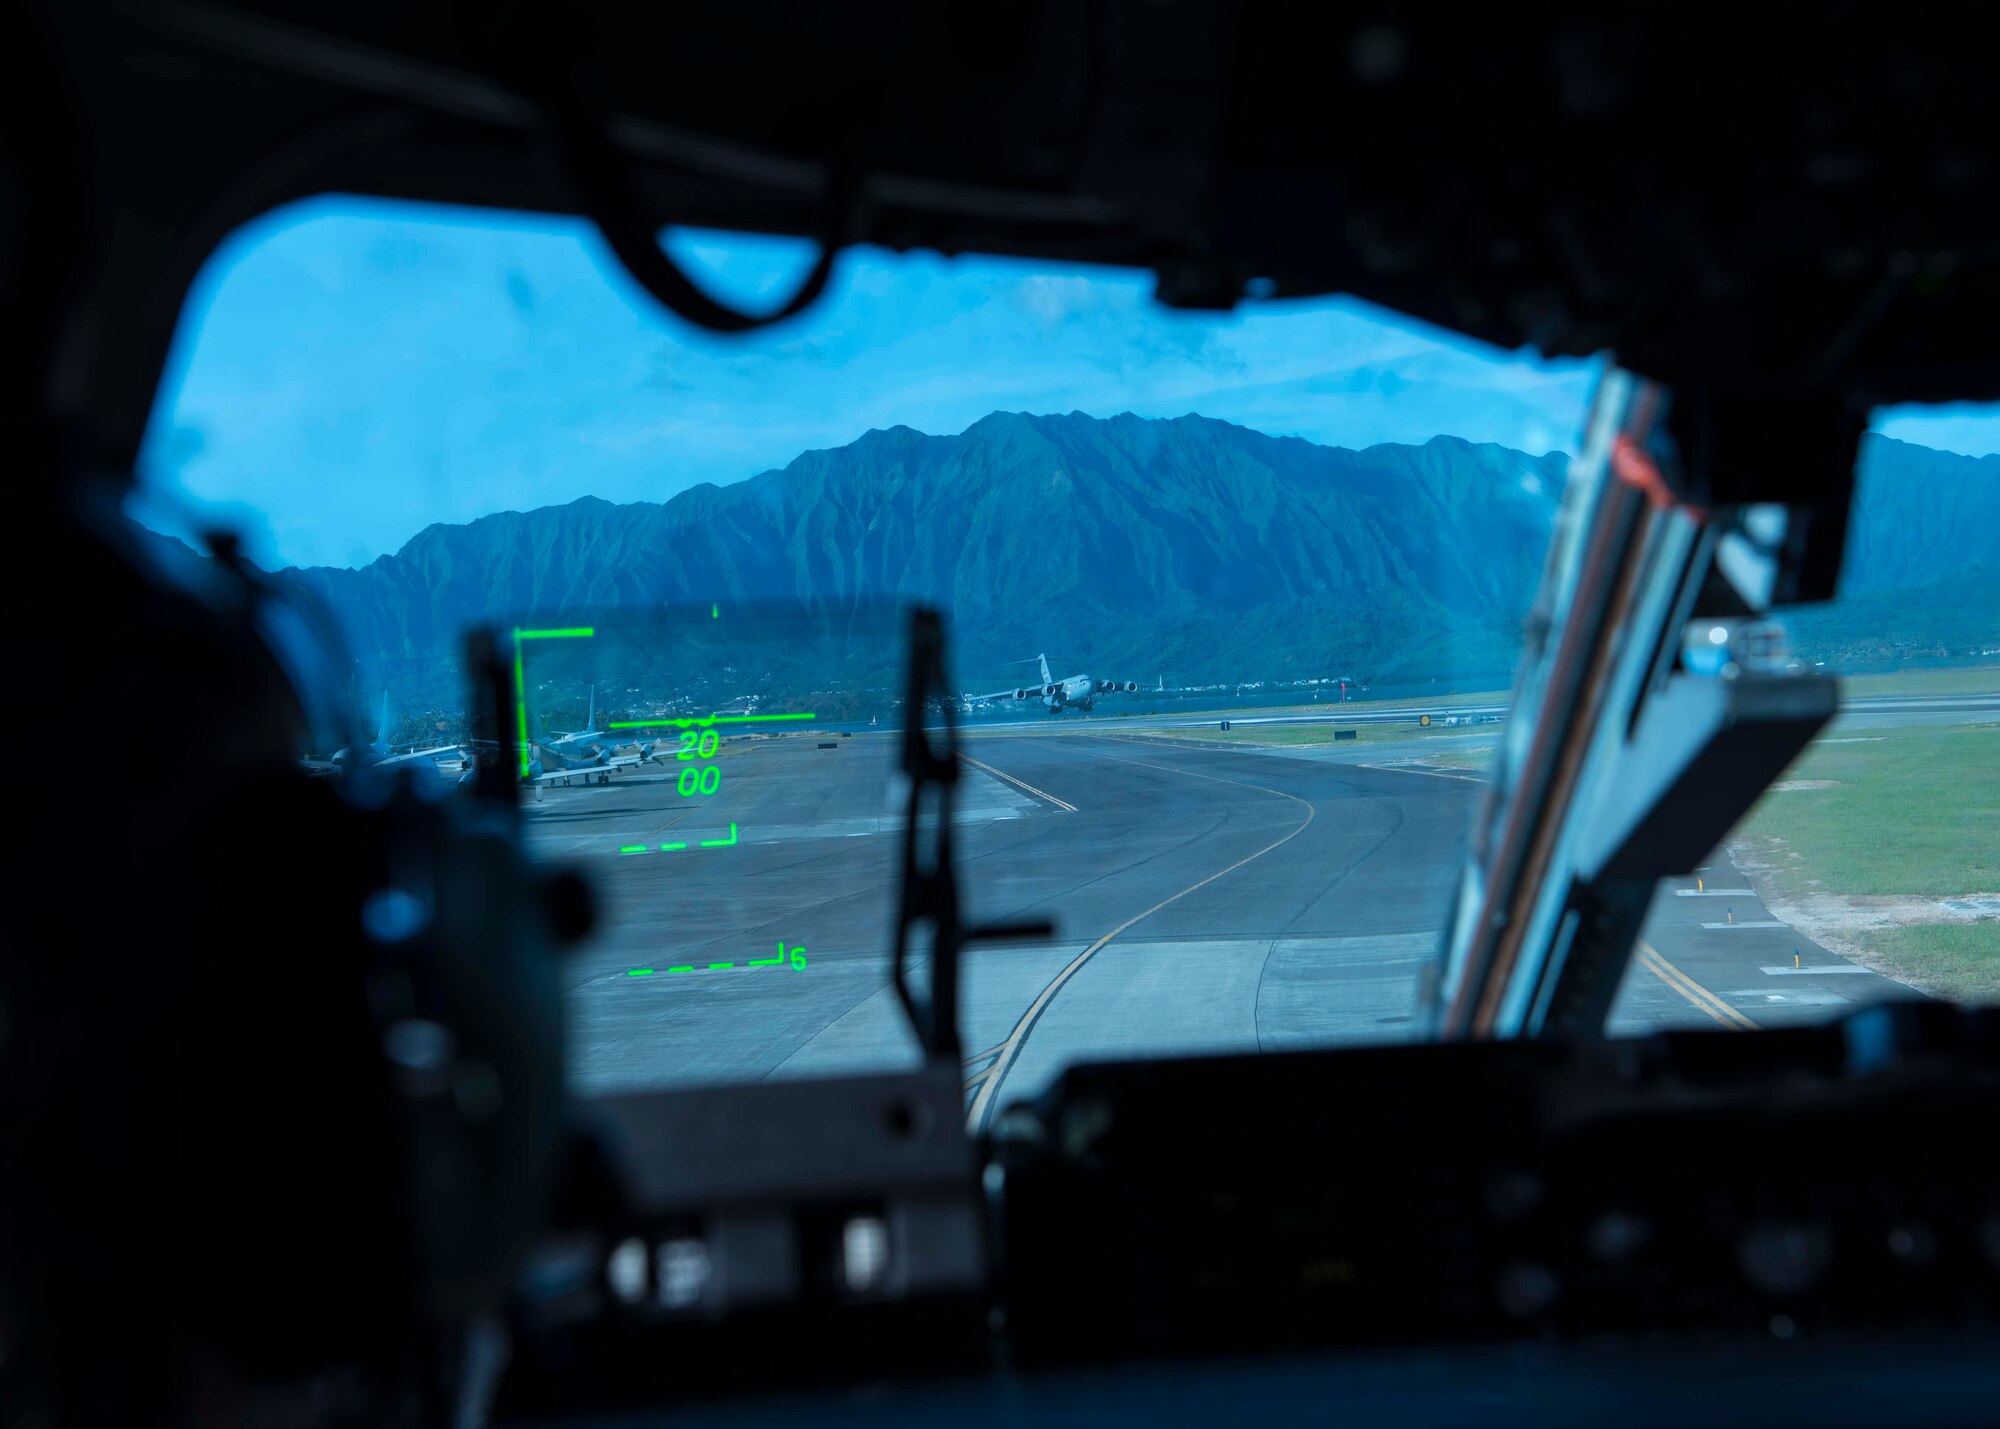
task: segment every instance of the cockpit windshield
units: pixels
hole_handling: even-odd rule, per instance
[[[476,757],[462,640],[486,627],[515,667],[517,778],[532,849],[590,874],[603,916],[567,971],[573,1078],[586,1092],[902,1066],[917,1056],[888,980],[901,820],[897,734],[908,719],[953,720],[964,757],[955,821],[963,898],[973,921],[1051,920],[1054,936],[980,944],[964,966],[965,1092],[976,1121],[1078,1058],[1283,1049],[1408,1037],[1445,926],[1596,370],[1495,351],[1347,300],[1252,304],[1239,314],[1176,314],[1153,305],[1143,275],[860,250],[845,259],[822,307],[764,335],[716,340],[646,308],[580,224],[331,199],[274,214],[225,246],[190,304],[132,510],[161,544],[219,522],[242,530],[249,556],[330,612],[346,646],[355,742],[298,753],[317,772],[388,762],[452,795]],[[1961,901],[1921,956],[1993,967],[1993,750],[2000,598],[1926,605],[1938,583],[1919,535],[1893,534],[1872,594],[1802,619],[1793,649],[1835,667],[1865,658],[1887,671],[1705,871],[1668,890],[1612,1020],[1624,1032],[1703,1019],[1747,1027],[1856,989],[1823,967],[1851,951],[1837,936],[1800,933],[1796,969],[1782,947],[1834,894]],[[786,288],[802,256],[777,241],[696,234],[681,255],[744,304]],[[1963,868],[1889,874],[1865,827],[1928,816],[1951,799]],[[902,682],[902,612],[921,603],[944,614],[952,689],[937,706],[912,712]],[[1990,456],[1923,517],[1989,545],[2000,528]],[[1877,435],[1864,462],[1928,483],[1970,459]],[[1990,593],[2000,554],[1948,576]],[[1874,938],[1885,973],[1912,934]]]

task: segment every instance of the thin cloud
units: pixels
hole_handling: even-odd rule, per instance
[[[636,289],[581,223],[373,201],[322,200],[268,217],[230,241],[199,280],[147,446],[146,479],[211,511],[254,511],[277,559],[318,562],[395,549],[424,525],[592,496],[657,502],[698,483],[736,481],[883,427],[955,433],[992,411],[1201,414],[1332,445],[1421,442],[1443,432],[1529,451],[1574,450],[1598,365],[1506,353],[1347,298],[1249,305],[1238,314],[1171,313],[1153,302],[1149,274],[995,259],[855,250],[842,257],[824,302],[796,320],[739,338],[717,337],[674,319]],[[810,244],[678,233],[672,241],[712,293],[750,307],[788,290],[812,255]],[[1994,451],[2000,420],[1989,410],[1892,414],[1886,430],[1962,450]]]

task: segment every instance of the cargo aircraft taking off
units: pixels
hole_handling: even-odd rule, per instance
[[[1022,687],[980,695],[972,694],[965,697],[967,707],[1007,700],[1040,700],[1050,714],[1060,714],[1066,710],[1090,712],[1098,695],[1138,691],[1142,687],[1134,681],[1097,680],[1082,674],[1059,680],[1053,679],[1045,654],[1037,657],[1042,683],[1036,686]]]

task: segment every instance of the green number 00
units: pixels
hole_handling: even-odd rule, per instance
[[[722,771],[712,766],[682,769],[677,782],[677,788],[680,795],[685,797],[714,794],[719,788]]]

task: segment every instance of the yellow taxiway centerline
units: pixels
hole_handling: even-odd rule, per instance
[[[1738,1010],[1730,1006],[1670,963],[1653,947],[1642,939],[1638,944],[1638,959],[1642,965],[1695,1006],[1725,1026],[1738,1030],[1758,1030],[1758,1025]]]

